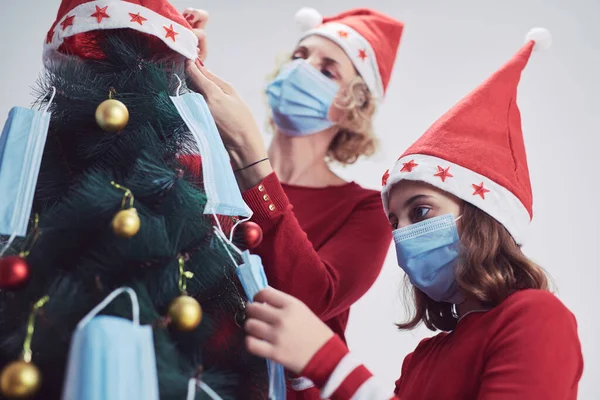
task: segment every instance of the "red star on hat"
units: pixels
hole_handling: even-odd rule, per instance
[[[96,18],[98,23],[101,23],[104,18],[110,18],[110,16],[106,13],[108,6],[101,8],[97,5],[95,6],[96,10],[97,11],[90,16]]]
[[[348,32],[347,32],[343,30],[339,30],[338,33],[339,37],[343,38],[347,38],[348,36]]]
[[[438,172],[433,176],[440,177],[443,183],[444,181],[445,183],[445,179],[449,177],[453,177],[454,176],[449,173],[450,166],[445,169],[440,166],[437,166],[438,170]]]
[[[170,27],[163,26],[163,27],[166,31],[167,32],[165,38],[171,38],[174,42],[176,41],[175,36],[179,35],[179,33],[175,32],[172,24],[171,23]]]
[[[143,25],[144,22],[148,20],[147,19],[140,15],[139,11],[137,14],[129,13],[130,17],[131,15],[131,21],[129,22],[135,22],[140,24],[138,25]]]
[[[410,160],[409,162],[405,163],[403,163],[403,166],[400,172],[412,172],[412,170],[419,165],[415,163],[414,160]]]
[[[390,175],[389,168],[384,174],[382,178],[382,186],[385,186]]]
[[[360,49],[359,52],[358,56],[362,61],[366,61],[365,60],[368,56],[367,57],[366,50],[364,49]]]
[[[473,194],[473,196],[480,195],[482,199],[486,200],[485,199],[485,193],[487,193],[491,191],[485,188],[484,189],[484,184],[482,181],[480,185],[472,184],[473,188],[475,191]]]
[[[64,30],[68,27],[73,25],[73,21],[75,17],[74,15],[70,16],[67,16],[63,22],[61,24],[62,29]]]
[[[55,32],[54,29],[51,29],[47,34],[46,39],[46,43],[48,44],[52,42],[53,38]]]

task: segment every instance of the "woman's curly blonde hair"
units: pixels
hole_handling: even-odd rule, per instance
[[[340,120],[334,121],[339,129],[329,145],[327,156],[327,161],[336,161],[343,165],[353,164],[361,156],[371,156],[375,152],[377,145],[377,140],[374,134],[372,120],[376,107],[376,101],[362,77],[358,75],[338,93],[334,104],[341,112]],[[277,68],[267,76],[269,82],[275,78],[284,64],[290,61],[290,55],[278,59]],[[271,115],[267,122],[269,131],[273,132],[275,128]]]

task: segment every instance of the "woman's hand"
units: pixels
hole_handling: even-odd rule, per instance
[[[196,90],[203,94],[218,127],[225,146],[230,156],[234,170],[241,169],[268,157],[264,141],[256,122],[247,104],[241,99],[232,86],[207,70],[198,60],[192,61],[187,60],[186,72],[191,88]],[[246,190],[256,185],[265,177],[271,173],[272,169],[269,162],[264,161],[235,174],[241,190]]]
[[[205,27],[208,21],[209,15],[206,11],[197,9],[187,8],[183,13],[184,18],[186,19],[191,26],[194,33],[198,39],[198,58],[202,61],[206,60],[207,54],[207,43],[206,38]]]
[[[273,360],[281,364],[290,371],[299,375],[318,350],[333,336],[333,332],[301,301],[285,293],[269,287],[261,291],[256,295],[253,303],[248,304],[246,310],[248,318],[245,327],[247,332],[246,345],[249,351],[255,355]]]

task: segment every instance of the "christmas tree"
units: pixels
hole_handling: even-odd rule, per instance
[[[141,324],[152,325],[160,399],[185,399],[190,377],[198,377],[224,399],[263,398],[267,383],[265,362],[249,355],[244,348],[243,326],[245,296],[237,279],[234,265],[222,242],[216,238],[212,216],[202,214],[207,198],[197,173],[186,170],[185,156],[198,152],[192,136],[170,99],[179,88],[178,76],[185,82],[184,57],[135,30],[115,29],[102,32],[84,46],[103,55],[101,59],[67,57],[47,68],[36,86],[39,107],[48,106],[52,114],[35,193],[28,235],[13,241],[2,259],[6,270],[19,258],[27,270],[27,281],[17,287],[0,291],[0,369],[20,359],[32,314],[36,322],[31,338],[32,362],[40,371],[41,383],[35,399],[59,399],[62,391],[69,347],[75,327],[85,315],[115,289],[125,286],[132,288],[139,298]],[[131,319],[131,303],[127,296],[118,296],[102,313]],[[177,302],[186,293],[201,306],[195,314],[178,315]],[[121,120],[96,119],[95,115],[100,104],[122,114]],[[197,398],[208,398],[198,390]]]

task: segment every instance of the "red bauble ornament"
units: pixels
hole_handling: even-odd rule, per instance
[[[30,269],[25,258],[18,256],[8,256],[0,259],[0,289],[14,289],[18,288],[26,283],[30,276]]]
[[[241,244],[245,249],[252,249],[257,247],[262,241],[263,237],[263,233],[261,227],[257,224],[251,221],[247,221],[240,224],[236,229],[235,236]]]

